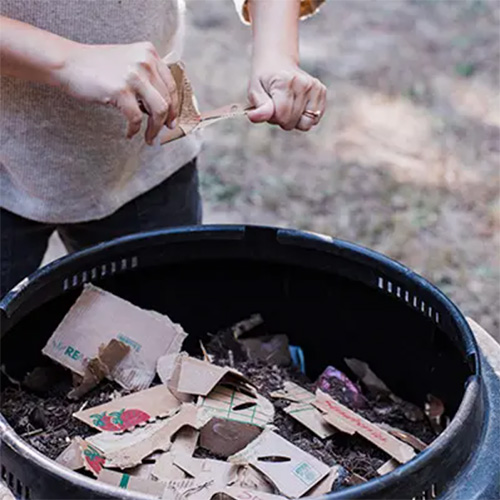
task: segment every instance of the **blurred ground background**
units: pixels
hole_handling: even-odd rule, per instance
[[[301,24],[301,58],[303,68],[320,78],[329,88],[329,107],[321,125],[311,133],[285,132],[267,125],[253,126],[244,119],[233,120],[207,128],[205,148],[200,161],[206,223],[258,223],[305,229],[356,242],[393,257],[431,280],[454,300],[460,308],[500,339],[500,188],[500,100],[499,93],[500,31],[500,3],[496,0],[329,0],[318,15]],[[249,68],[250,30],[239,22],[230,0],[189,0],[185,60],[202,111],[244,99]],[[50,256],[58,251],[52,245]]]

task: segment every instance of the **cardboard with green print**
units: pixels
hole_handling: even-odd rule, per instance
[[[126,389],[135,391],[149,388],[156,373],[156,365],[158,358],[167,354],[179,353],[182,342],[186,335],[180,326],[175,324],[167,317],[156,312],[144,310],[117,296],[91,285],[87,285],[48,341],[42,352],[49,357],[80,376],[84,376],[89,361],[97,357],[101,346],[108,345],[111,340],[117,340],[130,347],[130,353],[112,369],[109,377]]]
[[[98,480],[117,487],[127,490],[132,490],[136,492],[145,493],[158,498],[162,496],[166,486],[165,483],[148,479],[133,476],[128,474],[107,469],[102,469],[97,478]]]
[[[73,416],[97,430],[117,432],[118,431],[129,430],[138,425],[161,416],[166,416],[180,407],[180,403],[170,391],[166,385],[159,385],[149,389],[118,398],[104,404],[75,413]]]
[[[291,498],[299,498],[329,474],[330,467],[316,458],[296,446],[273,431],[266,430],[243,450],[228,458],[230,462],[243,465],[251,465],[263,474],[275,485],[279,492]]]

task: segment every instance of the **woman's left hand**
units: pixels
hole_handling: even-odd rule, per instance
[[[249,112],[248,117],[253,123],[267,122],[278,125],[285,130],[299,129],[297,130],[307,131],[318,124],[325,111],[327,90],[325,86],[318,80],[299,68],[295,61],[274,59],[266,61],[254,61],[248,92],[249,101],[256,109]]]

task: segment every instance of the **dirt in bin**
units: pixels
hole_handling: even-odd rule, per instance
[[[222,336],[216,336],[216,342],[212,341],[207,347],[217,365],[233,366],[248,377],[260,393],[272,401],[276,409],[274,424],[278,433],[297,446],[329,465],[340,464],[350,471],[369,479],[377,476],[376,470],[391,457],[360,436],[337,432],[329,439],[321,440],[300,423],[294,420],[282,410],[289,402],[269,397],[270,393],[282,388],[285,381],[292,381],[314,392],[314,383],[294,366],[277,366],[228,356],[230,348],[221,341]],[[83,407],[91,407],[109,401],[114,391],[121,389],[112,382],[103,383],[81,401],[73,402],[67,399],[66,395],[72,387],[71,376],[62,369],[60,382],[52,386],[46,394],[35,394],[20,387],[7,387],[2,391],[1,410],[6,419],[29,444],[50,458],[55,459],[68,445],[71,438],[77,436],[86,437],[96,432],[88,426],[71,416]],[[398,403],[382,402],[365,393],[369,407],[355,410],[373,422],[383,422],[411,433],[428,444],[436,437],[427,420],[412,422],[406,419]],[[198,448],[194,456],[218,458],[205,450]],[[335,397],[341,402],[349,406],[341,387]]]

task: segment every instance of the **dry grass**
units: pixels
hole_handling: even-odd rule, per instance
[[[312,134],[288,133],[265,125],[253,126],[243,120],[216,125],[207,130],[206,147],[201,159],[206,222],[249,222],[301,228],[360,243],[394,257],[433,281],[461,307],[500,339],[498,311],[500,298],[499,238],[500,216],[499,189],[500,117],[499,78],[500,39],[499,35],[500,5],[497,1],[389,0],[330,0],[318,15],[301,25],[301,54],[303,67],[322,79],[329,88],[329,109],[323,123]],[[249,65],[250,31],[236,20],[230,0],[189,0],[186,54],[185,58],[202,110],[244,99]]]
[[[500,39],[500,4],[495,0],[355,0],[329,0],[319,15],[301,24],[301,51],[303,67],[325,81],[330,91],[329,109],[321,126],[311,133],[288,133],[266,125],[253,126],[243,119],[219,124],[207,130],[206,148],[200,160],[205,204],[205,222],[246,222],[301,228],[353,241],[392,256],[428,278],[448,294],[459,306],[499,339],[500,277],[499,243],[500,213],[499,191],[500,121],[499,75]],[[203,110],[244,99],[249,66],[250,30],[238,21],[230,0],[188,0],[188,23],[185,61]]]

